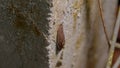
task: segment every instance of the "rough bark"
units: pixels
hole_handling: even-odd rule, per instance
[[[57,68],[105,68],[106,66],[107,60],[108,58],[109,48],[105,34],[103,27],[100,11],[98,4],[98,0],[53,0],[53,7],[51,8],[52,14],[51,13],[51,18],[50,27],[53,29],[50,29],[50,35],[49,40],[53,40],[54,41],[50,41],[50,47],[48,47],[49,51],[50,64],[50,68],[55,68],[57,62],[61,60],[62,65]],[[108,37],[109,40],[111,40],[115,22],[116,18],[115,13],[116,15],[116,12],[117,0],[100,0],[102,9],[103,17],[105,24],[106,30]],[[60,24],[63,23],[63,27],[65,36],[65,45],[63,50],[61,50],[60,54],[61,54],[63,58],[62,60],[60,59],[60,55],[55,55],[54,50],[55,52],[55,45],[56,39],[55,41],[56,35],[56,29],[57,29],[59,24]],[[62,54],[63,51],[63,56]],[[53,24],[54,22],[54,26]]]

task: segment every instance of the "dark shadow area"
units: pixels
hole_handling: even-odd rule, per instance
[[[50,14],[50,4],[47,3],[47,0],[0,0],[0,68],[48,68],[48,52],[46,48],[46,47],[48,44],[44,35],[49,35],[48,32],[49,26],[47,18],[51,16],[48,15],[49,12]]]
[[[114,65],[120,55],[120,48],[115,48],[114,54],[112,62],[112,67]],[[117,43],[120,43],[120,27],[119,30],[117,38]],[[120,0],[118,0],[118,6],[117,17],[118,15],[120,4]],[[117,67],[120,68],[120,65]]]
[[[119,27],[118,37],[117,38],[117,42],[120,43],[120,29]],[[117,17],[118,15],[120,4],[120,0],[118,0],[118,6]]]
[[[118,43],[120,43],[120,28],[119,30],[117,40]]]

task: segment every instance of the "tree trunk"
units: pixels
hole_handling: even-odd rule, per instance
[[[48,48],[49,50],[49,58],[50,68],[105,68],[108,58],[109,49],[108,40],[110,40],[111,40],[116,20],[116,14],[117,0],[100,0],[100,6],[99,8],[98,0],[53,0],[52,2],[53,6],[51,9],[52,12],[50,20],[50,25],[51,29],[48,31],[50,32],[49,39],[50,40],[49,42],[50,44]],[[63,27],[65,38],[65,43],[64,47],[58,55],[55,54],[56,40],[57,31],[59,24],[63,23]],[[106,30],[106,34],[107,32],[108,39],[106,37],[102,20],[103,17],[104,21],[104,23]],[[100,7],[102,7],[102,11],[100,11]],[[100,13],[102,13],[102,19]],[[60,65],[57,64],[60,63]],[[62,55],[62,60],[61,58]]]

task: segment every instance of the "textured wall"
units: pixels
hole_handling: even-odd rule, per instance
[[[48,23],[47,17],[49,17],[48,13],[50,13],[49,6],[50,8],[50,6],[47,1],[48,0],[0,0],[0,68],[48,68],[48,59],[47,55],[48,53],[46,47],[48,44],[46,40],[45,36],[48,35],[49,24]]]

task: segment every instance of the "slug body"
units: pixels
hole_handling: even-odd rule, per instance
[[[56,54],[58,54],[61,50],[62,49],[64,48],[65,40],[63,28],[63,24],[60,24],[57,31],[56,44]]]

